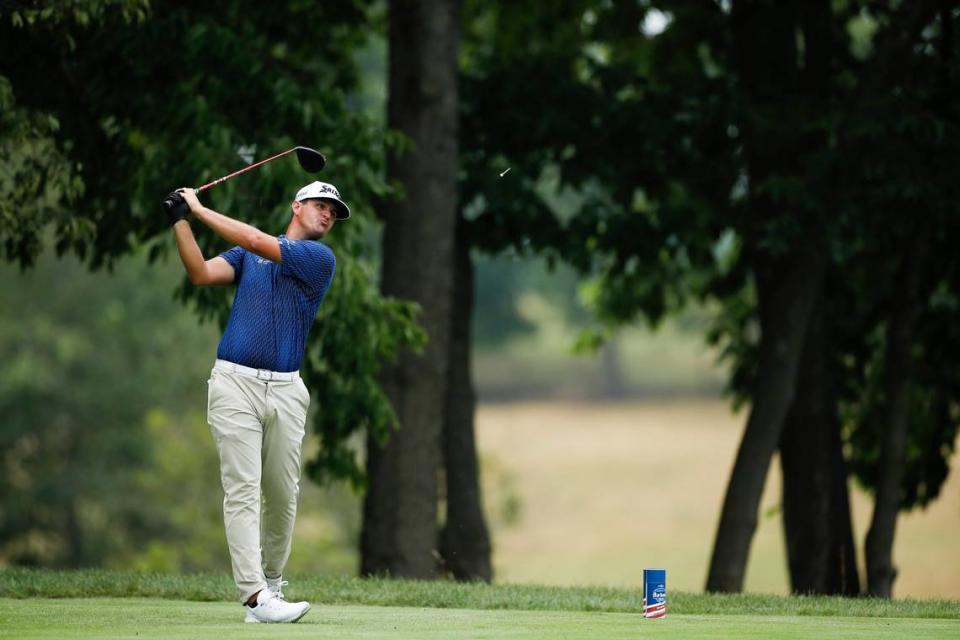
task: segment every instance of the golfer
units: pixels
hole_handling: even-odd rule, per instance
[[[217,357],[208,385],[208,420],[219,453],[225,527],[235,581],[246,610],[245,622],[297,622],[311,608],[308,602],[287,602],[282,595],[282,574],[290,553],[299,491],[302,448],[310,395],[298,372],[311,325],[334,276],[335,258],[330,248],[317,241],[331,231],[336,221],[351,215],[335,186],[315,181],[299,190],[291,205],[292,214],[286,233],[275,237],[203,206],[193,189],[180,189],[173,195],[176,204],[169,212],[180,256],[192,283],[198,286],[237,284],[229,322],[218,346]],[[190,213],[235,247],[207,261],[203,256],[187,220]]]

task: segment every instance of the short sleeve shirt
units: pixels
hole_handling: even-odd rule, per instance
[[[236,294],[228,323],[218,347],[217,357],[243,366],[283,372],[300,369],[308,335],[318,309],[328,290],[335,272],[335,258],[331,249],[322,243],[310,240],[291,240],[280,234],[281,263],[275,263],[237,246],[220,254],[235,270]]]

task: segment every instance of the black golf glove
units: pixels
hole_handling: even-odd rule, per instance
[[[181,193],[173,190],[166,198],[163,203],[163,207],[171,227],[180,220],[189,218],[190,212],[189,206],[184,199]]]

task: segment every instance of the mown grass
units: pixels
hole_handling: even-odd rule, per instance
[[[651,640],[740,640],[747,638],[794,640],[825,638],[832,640],[937,640],[960,637],[960,620],[932,619],[740,615],[670,615],[660,620],[645,620],[636,614],[571,611],[533,611],[454,609],[317,604],[297,625],[243,625],[243,611],[237,603],[128,598],[0,600],[0,636],[23,640],[106,639],[168,640],[172,639],[217,640],[240,637],[245,640],[270,639],[329,638],[339,640],[444,640],[451,637],[460,640],[631,640],[640,637]]]
[[[322,577],[292,574],[286,592],[289,596],[325,605],[359,605],[389,607],[419,607],[452,609],[640,613],[642,609],[642,595],[639,590],[601,587],[557,587],[503,584],[466,584],[443,581],[418,581]],[[235,591],[229,576],[152,574],[95,570],[61,571],[0,569],[0,598],[154,598],[193,601],[234,601]],[[887,600],[866,598],[800,597],[754,594],[701,594],[669,592],[668,610],[672,615],[839,616],[874,618],[920,618],[960,620],[960,602],[945,600]]]

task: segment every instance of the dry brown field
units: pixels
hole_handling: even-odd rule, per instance
[[[703,587],[719,510],[746,416],[731,414],[728,404],[720,400],[624,404],[588,404],[555,402],[481,405],[478,415],[477,435],[483,470],[484,498],[493,533],[496,581],[564,585],[639,586],[643,567],[666,567],[670,589],[700,592]],[[895,597],[960,597],[960,455],[954,455],[951,474],[940,498],[926,510],[903,515],[899,518],[894,559],[901,572],[895,586]],[[787,593],[788,586],[779,510],[780,494],[779,462],[773,460],[762,501],[760,523],[751,548],[745,587],[750,592]],[[871,496],[851,485],[855,534],[860,555],[872,507]]]

